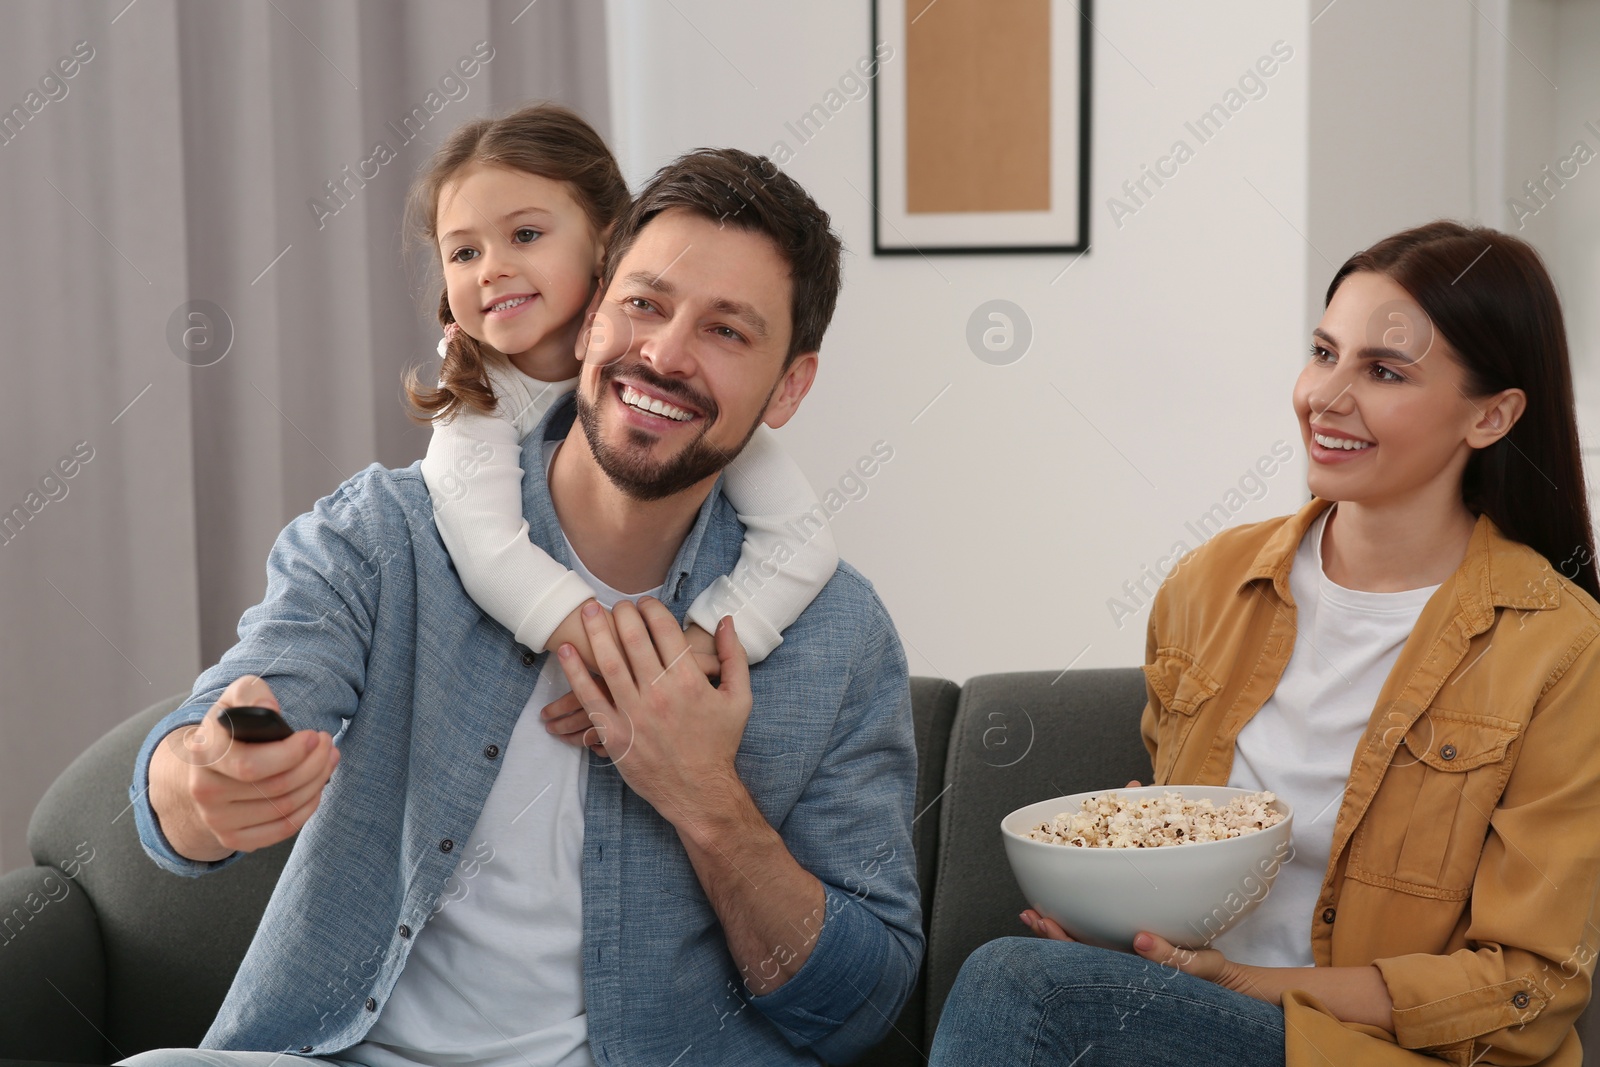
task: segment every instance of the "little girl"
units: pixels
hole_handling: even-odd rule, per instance
[[[527,647],[538,652],[571,642],[592,668],[594,659],[577,610],[595,593],[531,541],[522,506],[521,442],[556,401],[576,388],[580,368],[575,346],[600,273],[607,235],[631,199],[614,157],[594,129],[569,109],[542,103],[495,120],[475,120],[458,129],[437,151],[429,169],[413,189],[409,212],[441,257],[445,282],[438,315],[445,328],[438,388],[422,387],[413,371],[405,384],[410,401],[435,427],[422,470],[434,504],[436,525],[469,596]],[[809,519],[820,505],[801,471],[779,446],[771,430],[762,425],[729,467],[724,489],[748,533],[735,571],[706,589],[689,609],[687,629],[695,651],[714,653],[713,631],[721,616],[730,613],[752,664],[767,657],[838,565],[831,531]],[[488,217],[473,200],[522,205],[505,217]],[[780,530],[815,530],[798,546]]]

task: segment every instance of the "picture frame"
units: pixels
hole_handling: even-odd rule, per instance
[[[873,54],[887,56],[872,84],[874,255],[1084,253],[1089,247],[1092,44],[1091,0],[872,0]]]

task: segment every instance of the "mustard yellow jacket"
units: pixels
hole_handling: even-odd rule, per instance
[[[1531,548],[1506,538],[1487,517],[1480,516],[1460,568],[1430,598],[1382,690],[1356,754],[1335,828],[1332,854],[1307,931],[1317,966],[1378,966],[1393,1000],[1395,1033],[1338,1021],[1308,993],[1285,995],[1288,1067],[1487,1063],[1579,1067],[1582,1059],[1574,1022],[1588,1000],[1600,933],[1600,607]],[[1292,516],[1224,531],[1188,556],[1162,586],[1150,610],[1146,662],[1148,701],[1141,725],[1157,783],[1226,784],[1239,732],[1273,692],[1295,646],[1295,613],[1288,578],[1299,542],[1327,501],[1315,500]]]

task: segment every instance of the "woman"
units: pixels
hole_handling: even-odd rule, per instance
[[[933,1052],[933,1064],[1353,1064],[1506,1063],[1577,1067],[1582,1059],[1573,1023],[1587,1002],[1600,928],[1600,605],[1562,316],[1551,280],[1531,247],[1497,231],[1438,222],[1395,235],[1354,256],[1335,274],[1293,402],[1308,453],[1312,502],[1291,516],[1223,532],[1189,556],[1158,593],[1149,622],[1143,731],[1158,783],[1211,783],[1275,790],[1296,808],[1295,855],[1259,909],[1208,949],[1190,952],[1141,933],[1132,956],[1075,944],[1054,922],[1029,911],[1022,918],[1042,940],[1000,939],[968,959],[945,1006]]]

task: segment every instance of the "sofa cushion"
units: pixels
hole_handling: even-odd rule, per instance
[[[950,787],[942,802],[928,952],[925,1039],[931,1045],[942,1006],[962,963],[979,945],[998,937],[1026,934],[1017,916],[1027,906],[1005,856],[999,825],[1005,815],[1027,803],[1089,790],[1120,787],[1133,779],[1149,782],[1152,768],[1138,729],[1146,697],[1144,675],[1136,668],[995,674],[972,678],[962,688],[949,743],[945,779]]]
[[[77,867],[76,881],[97,916],[104,953],[105,1018],[99,1025],[114,1052],[126,1056],[155,1047],[196,1047],[215,1015],[250,942],[294,839],[254,853],[234,865],[199,878],[181,877],[162,870],[142,851],[128,795],[137,749],[156,722],[185,699],[176,696],[135,715],[103,736],[63,771],[36,808],[29,826],[29,845],[37,863],[67,870]]]
[[[925,934],[930,924],[933,899],[933,885],[946,754],[960,689],[948,680],[930,677],[912,677],[911,687],[918,766],[913,836]],[[925,1024],[926,969],[924,965],[902,1011],[885,1037],[859,1061],[865,1067],[919,1067],[927,1061],[922,1049]]]
[[[83,891],[63,871],[49,867],[33,866],[12,871],[0,878],[0,1020],[0,1057],[106,1063],[109,1052],[97,1028],[104,1014],[105,993],[101,943],[96,916]]]

